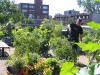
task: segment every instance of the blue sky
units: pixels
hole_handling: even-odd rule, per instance
[[[48,4],[49,6],[49,10],[50,8],[49,13],[49,14],[53,16],[57,13],[59,13],[63,14],[65,10],[69,10],[73,9],[83,12],[83,9],[81,8],[79,8],[78,4],[77,6],[77,1],[75,0],[43,0],[43,4]],[[15,0],[15,4],[16,2],[17,4],[22,2],[27,3],[34,3],[34,0]]]

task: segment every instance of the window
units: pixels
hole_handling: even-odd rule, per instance
[[[89,16],[87,16],[87,19],[89,19]]]
[[[47,15],[44,15],[44,18],[47,18]]]
[[[100,12],[100,7],[98,9]]]
[[[34,12],[36,10],[29,10],[29,12]]]
[[[43,14],[47,14],[49,12],[47,11],[43,11]]]
[[[34,8],[34,6],[32,5],[30,5],[29,8]]]
[[[32,19],[35,17],[31,14],[29,14],[29,18]]]
[[[25,9],[23,9],[22,12],[27,12],[27,10]]]
[[[31,10],[33,12],[36,10]]]
[[[85,19],[85,16],[83,16],[83,19]]]
[[[22,7],[24,8],[28,8],[28,5],[27,4],[23,4]]]
[[[48,6],[43,6],[43,9],[48,9]]]

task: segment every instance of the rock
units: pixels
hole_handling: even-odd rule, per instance
[[[87,56],[85,55],[80,55],[77,60],[77,64],[84,65],[88,65],[89,64],[89,60]]]

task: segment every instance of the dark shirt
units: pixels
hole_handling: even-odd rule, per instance
[[[83,30],[81,26],[77,26],[76,24],[70,24],[70,35],[71,41],[78,42],[79,42],[79,35],[82,34],[83,34]]]

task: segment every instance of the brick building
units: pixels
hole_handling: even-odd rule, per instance
[[[30,25],[33,26],[39,26],[44,18],[49,18],[49,5],[47,5],[43,4],[43,0],[34,0],[34,4],[30,3],[22,3],[18,4],[18,8],[23,12],[25,16],[29,17],[29,18],[34,20],[34,25]]]
[[[36,18],[41,19],[50,17],[49,16],[49,5],[43,5],[43,0],[34,0],[34,4],[28,3],[21,3],[18,5],[21,11],[27,16],[33,16],[31,17],[38,19]]]

